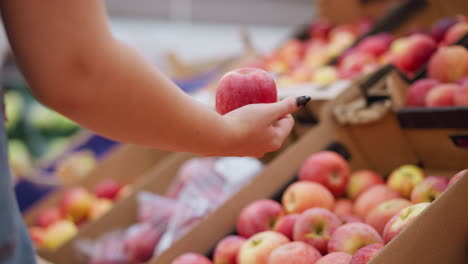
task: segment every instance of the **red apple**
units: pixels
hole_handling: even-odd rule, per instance
[[[386,224],[392,217],[403,209],[413,204],[405,199],[399,198],[397,199],[393,199],[382,203],[375,207],[366,217],[365,222],[366,223],[373,227],[382,235]]]
[[[458,86],[454,93],[454,97],[455,105],[458,106],[468,106],[468,83],[465,83],[465,84]]]
[[[398,192],[405,198],[410,198],[411,193],[414,187],[420,182],[424,179],[425,175],[423,170],[417,166],[413,165],[403,165],[392,172],[389,177],[387,181],[387,185],[392,189]],[[396,198],[398,197],[393,197]]]
[[[448,46],[439,48],[435,54],[430,58],[428,65],[428,76],[431,78],[436,79],[442,82],[455,82],[463,77],[468,75],[468,51],[464,47],[460,46]]]
[[[127,230],[124,243],[126,252],[129,259],[131,263],[136,263],[145,262],[149,260],[153,255],[154,250],[158,243],[164,231],[159,230],[149,223],[140,223],[132,226]]]
[[[430,37],[426,35],[422,34],[415,34],[406,38],[404,45],[400,54],[396,54],[396,56],[393,61],[395,65],[401,70],[407,73],[413,73],[421,67],[430,58],[432,54],[436,49],[436,44],[434,40]]]
[[[468,170],[465,170],[461,171],[454,175],[450,180],[448,184],[448,187],[452,186],[456,181],[468,172]]]
[[[284,62],[289,66],[291,67],[296,65],[296,64],[300,63],[304,55],[304,50],[305,50],[303,42],[296,39],[291,39],[287,41],[286,41],[278,51],[277,53],[278,57],[278,59]]]
[[[269,230],[273,229],[276,223],[283,214],[283,210],[282,206],[278,202],[271,200],[265,199],[261,199],[253,202],[244,208],[241,212],[239,217],[237,221],[237,232],[242,236],[248,238],[253,235],[260,232]]]
[[[274,231],[281,233],[287,237],[292,240],[293,238],[293,232],[294,226],[296,222],[300,215],[298,214],[290,214],[282,217],[278,220],[274,228]]]
[[[337,197],[343,194],[349,179],[350,173],[349,165],[347,163],[339,154],[329,151],[322,151],[314,154],[305,160],[299,172],[299,179],[302,181],[311,181],[320,183],[326,187]]]
[[[388,243],[397,235],[403,230],[415,219],[431,204],[429,203],[420,203],[404,208],[400,212],[390,219],[390,220],[386,225],[384,229],[383,237],[386,244]]]
[[[320,252],[313,247],[307,244],[300,242],[291,242],[278,247],[269,255],[268,264],[314,264],[321,256]]]
[[[46,230],[42,228],[38,227],[29,227],[28,229],[30,237],[36,247],[36,248],[40,248],[42,244],[44,238],[46,234]]]
[[[456,24],[449,28],[445,35],[445,37],[443,43],[447,45],[457,43],[464,35],[468,34],[468,24],[465,20]]]
[[[341,198],[336,201],[332,211],[335,214],[339,217],[340,217],[353,214],[353,207],[354,207],[353,203],[350,199],[342,198]]]
[[[375,257],[384,247],[384,245],[380,243],[374,243],[376,244],[371,244],[364,247],[358,250],[353,256],[349,264],[365,264],[370,263],[370,262],[374,256]]]
[[[383,184],[379,184],[381,185],[376,185],[372,187],[363,193],[356,199],[354,207],[354,211],[356,215],[364,219],[365,219],[368,213],[377,206],[382,203],[386,201],[401,197],[397,192],[391,189]]]
[[[335,82],[339,79],[339,75],[337,69],[333,66],[322,66],[317,69],[314,73],[312,78],[312,82],[317,84],[324,85],[329,85]]]
[[[360,42],[356,48],[357,50],[371,54],[376,57],[383,55],[390,47],[390,46],[394,39],[392,35],[388,33],[380,33],[375,35],[367,37],[361,42]]]
[[[36,225],[43,228],[46,228],[52,224],[62,219],[62,215],[60,211],[57,207],[49,207],[44,209],[39,212],[36,218]]]
[[[440,84],[440,82],[434,79],[420,79],[414,83],[410,86],[407,92],[406,99],[406,105],[412,107],[421,107],[425,106],[425,100],[428,93],[436,86]]]
[[[221,240],[217,245],[215,249],[213,258],[214,264],[237,264],[237,257],[241,247],[245,243],[246,239],[239,236],[231,235]]]
[[[197,253],[186,253],[182,255],[173,260],[171,264],[213,264],[209,259],[204,256]]]
[[[312,208],[302,213],[296,223],[294,227],[293,237],[295,241],[301,241],[311,245],[317,249],[322,253],[326,254],[328,242],[331,236],[340,225],[341,227],[341,220],[335,215],[327,209],[319,208]]]
[[[320,184],[313,182],[302,181],[294,183],[288,187],[283,195],[282,199],[282,203],[287,213],[301,213],[308,209],[312,208],[317,207],[328,209],[332,209],[334,202],[334,198],[330,191]]]
[[[342,222],[343,226],[345,224],[357,222],[363,223],[364,221],[359,217],[355,215],[344,215],[346,216],[341,216],[340,218]]]
[[[352,257],[353,256],[349,254],[344,252],[334,252],[329,254],[328,254],[319,259],[315,264],[348,264]]]
[[[81,187],[72,187],[74,188],[67,189],[64,194],[61,200],[60,207],[62,215],[70,217],[75,223],[81,222],[81,221],[85,220],[88,216],[89,211],[94,201],[94,197],[85,189]]]
[[[74,237],[78,232],[76,225],[72,222],[67,220],[60,220],[51,225],[46,229],[45,234],[42,239],[42,244],[41,242],[42,247],[46,249],[51,251],[55,250]]]
[[[455,24],[458,22],[458,19],[453,17],[448,17],[450,18],[446,18],[438,20],[431,25],[430,34],[433,39],[437,42],[439,42],[443,41],[447,31]]]
[[[332,29],[332,25],[330,23],[323,21],[319,21],[317,22],[312,24],[310,27],[309,32],[310,30],[310,35],[312,39],[316,39],[327,40],[329,34]]]
[[[272,76],[267,72],[260,69],[252,68],[242,68],[230,72],[223,76],[218,86],[216,93],[216,110],[223,115],[233,110],[249,104],[262,103],[273,103],[277,101],[277,91],[275,82]]]
[[[114,180],[110,179],[103,181],[96,185],[94,192],[97,198],[104,198],[112,200],[114,200],[118,197],[119,193],[123,186],[119,183]]]
[[[411,201],[414,203],[432,202],[440,196],[445,190],[448,186],[448,179],[444,177],[440,176],[429,176],[419,183],[413,190],[411,196]]]
[[[238,264],[268,264],[268,259],[270,255],[274,250],[280,246],[288,243],[289,239],[283,235],[279,233],[272,231],[266,231],[257,234],[249,238],[243,245],[240,250],[238,257]]]
[[[358,196],[371,187],[375,185],[384,183],[382,176],[375,172],[368,170],[360,170],[352,173],[346,190],[347,194],[350,199],[355,200]]]
[[[363,51],[354,51],[349,54],[342,59],[340,64],[339,66],[340,72],[352,72],[357,74],[362,73],[366,65],[373,64],[377,62],[375,57],[371,54]]]
[[[349,254],[353,254],[363,247],[375,243],[383,243],[382,239],[376,230],[370,226],[366,224],[360,223],[352,223],[341,226],[337,229],[333,234],[328,245],[328,252],[345,252]]]
[[[112,209],[113,204],[111,200],[107,199],[97,199],[92,205],[91,209],[90,207],[89,215],[88,215],[90,220],[94,220],[102,216]]]
[[[455,100],[454,96],[457,89],[459,89],[459,85],[457,84],[441,84],[436,86],[427,94],[426,101],[426,106],[431,107],[444,107],[451,106],[455,105]]]

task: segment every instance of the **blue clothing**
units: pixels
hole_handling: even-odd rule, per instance
[[[35,264],[35,252],[19,210],[13,189],[13,184],[11,179],[7,153],[7,139],[5,131],[5,125],[3,121],[3,109],[2,105],[3,101],[3,96],[2,89],[0,86],[0,264]]]

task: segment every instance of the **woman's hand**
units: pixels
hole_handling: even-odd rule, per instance
[[[262,157],[266,153],[274,151],[280,148],[290,133],[294,125],[294,121],[291,114],[307,103],[311,97],[302,96],[297,98],[290,97],[276,103],[264,104],[252,104],[239,108],[224,115],[231,131],[233,131],[233,139],[227,146],[225,150],[228,155]]]

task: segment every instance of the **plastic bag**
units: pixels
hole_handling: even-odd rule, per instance
[[[182,189],[193,180],[196,179],[209,177],[215,165],[216,159],[214,158],[194,158],[185,162],[178,171],[175,179],[169,188],[167,194],[168,197],[173,198],[177,198]]]
[[[95,264],[127,264],[128,260],[124,250],[124,241],[125,233],[121,231],[114,232],[108,233],[102,236],[98,239],[94,241],[88,240],[81,240],[77,242],[77,250],[89,259],[88,263]]]
[[[167,229],[160,242],[154,254],[158,255],[168,248],[208,214],[214,210],[233,194],[248,182],[262,169],[263,165],[257,159],[251,158],[220,158],[211,163],[211,161],[204,163],[202,158],[198,158],[187,162],[188,166],[182,168],[196,168],[196,174],[191,174],[191,176],[177,192],[177,200],[179,205],[172,217]]]
[[[169,222],[169,219],[172,215],[177,205],[177,201],[173,199],[168,198],[156,195],[149,192],[140,192],[137,197],[138,203],[138,222],[152,222],[156,224],[162,221]]]

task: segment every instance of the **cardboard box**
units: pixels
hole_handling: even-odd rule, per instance
[[[133,184],[132,188],[137,189],[142,184],[147,181],[145,172],[147,172],[170,154],[170,152],[141,147],[130,145],[120,145],[111,151],[97,166],[88,176],[79,181],[76,185],[81,186],[88,190],[92,191],[95,185],[99,182],[105,179],[111,178],[123,184]],[[24,219],[27,226],[32,226],[39,212],[45,208],[52,206],[57,206],[64,192],[64,189],[59,189],[54,192],[43,199],[24,213]],[[64,249],[62,247],[54,251],[39,250],[38,254],[51,261],[55,262],[55,255],[60,255]],[[99,219],[92,222],[87,223],[80,229],[79,234],[88,228],[88,226],[93,226],[95,222],[101,220]],[[64,262],[57,262],[58,263],[66,263]]]
[[[77,235],[57,250],[53,252],[39,250],[38,254],[45,259],[54,263],[59,264],[63,263],[72,264],[86,263],[82,255],[78,253],[75,247],[76,241],[84,238],[89,239],[94,239],[110,231],[115,230],[124,229],[137,222],[137,210],[138,206],[137,195],[139,191],[149,191],[153,193],[163,195],[169,187],[179,168],[185,161],[195,156],[194,155],[182,153],[172,153],[163,157],[157,166],[152,163],[153,167],[147,170],[141,177],[142,180],[134,187],[134,192],[124,199],[117,202],[111,211],[87,225],[83,227]],[[120,164],[129,164],[126,162],[120,162]]]
[[[217,210],[208,216],[192,230],[165,252],[148,263],[155,264],[164,264],[169,263],[180,254],[187,252],[198,252],[204,254],[210,252],[219,240],[233,232],[237,218],[242,208],[254,200],[269,197],[277,197],[291,181],[295,180],[297,171],[302,162],[311,154],[326,148],[336,150],[348,157],[350,165],[353,170],[373,167],[374,160],[368,160],[369,154],[364,155],[361,142],[355,140],[356,132],[352,134],[344,127],[338,126],[333,117],[332,113],[333,109],[346,94],[326,105],[318,125],[312,128],[309,132],[270,163],[254,180]],[[468,186],[468,176],[461,179],[430,206],[422,216],[391,242],[371,264],[394,263],[447,263],[456,264],[468,263],[467,247],[468,225],[468,197],[464,194]],[[391,160],[396,158],[397,152],[390,155],[385,155],[385,149],[381,149],[381,153],[374,153],[382,159]],[[442,175],[453,175],[454,170],[433,170]],[[392,142],[392,134],[382,131],[380,136]],[[374,167],[382,173],[389,173],[392,168]],[[432,163],[426,163],[425,171],[432,171]],[[436,152],[432,154],[442,160],[447,159]],[[412,159],[402,163],[413,163]]]

